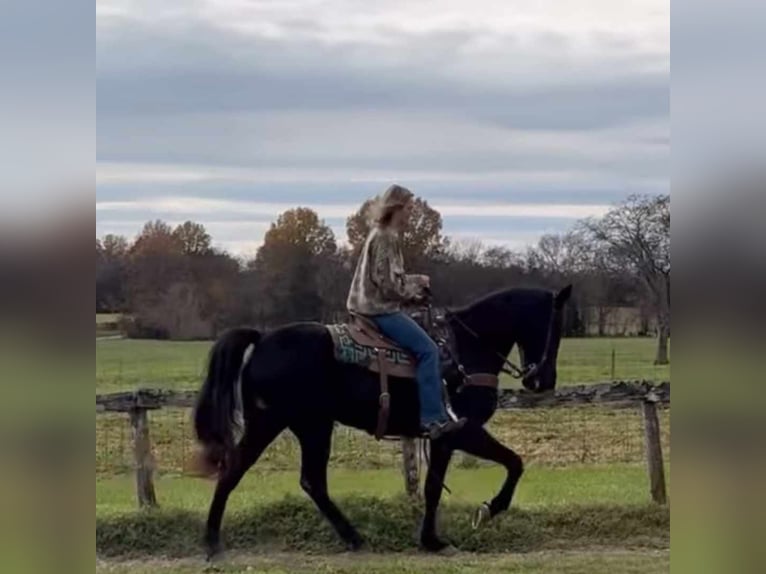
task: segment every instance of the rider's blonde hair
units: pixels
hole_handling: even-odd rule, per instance
[[[371,209],[371,218],[374,223],[383,226],[389,225],[394,214],[398,210],[403,208],[415,196],[410,190],[397,184],[393,184],[380,196],[376,200]]]

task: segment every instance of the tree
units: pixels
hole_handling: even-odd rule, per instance
[[[265,324],[279,324],[302,320],[321,320],[323,313],[323,303],[319,284],[320,270],[331,262],[337,250],[333,232],[310,208],[297,208],[284,212],[270,227],[251,267],[256,274],[258,290],[256,317]]]
[[[146,223],[131,247],[129,253],[129,264],[126,280],[127,299],[133,322],[128,328],[130,336],[140,336],[182,338],[199,338],[211,333],[211,329],[202,321],[197,303],[201,297],[193,284],[181,241],[165,221],[155,220]]]
[[[620,275],[629,274],[640,280],[647,298],[657,317],[658,343],[655,364],[668,364],[668,343],[670,332],[670,195],[649,196],[643,195],[633,195],[624,202],[608,212],[602,219],[589,221],[586,226],[604,257],[604,263]]]
[[[547,234],[542,236],[536,245],[527,251],[527,268],[540,270],[555,276],[571,277],[589,266],[589,258],[591,254],[583,234],[576,230],[563,234]]]
[[[125,304],[125,297],[124,286],[128,262],[127,258],[129,247],[127,240],[121,236],[109,234],[96,241],[96,311],[110,312],[121,311]]]
[[[127,255],[129,250],[129,244],[127,240],[124,236],[111,234],[107,234],[101,240],[101,244],[103,256],[106,262],[123,261]]]
[[[186,267],[184,263],[182,245],[179,239],[174,235],[171,227],[162,220],[154,220],[146,223],[129,250],[130,267],[127,278],[128,294],[133,310],[137,309],[139,304],[145,304],[159,299],[169,285],[186,279]]]
[[[332,230],[318,217],[317,213],[308,208],[299,207],[286,211],[280,215],[275,223],[272,223],[264,238],[264,243],[261,249],[272,246],[287,245],[301,249],[312,255],[318,255],[334,253],[336,249],[336,242]]]
[[[612,308],[600,289],[605,276],[594,262],[594,258],[597,254],[589,243],[587,234],[576,226],[574,230],[561,234],[547,234],[542,236],[535,245],[527,249],[525,264],[529,275],[550,288],[557,288],[562,285],[570,283],[578,285],[570,302],[566,307],[564,321],[564,334],[579,336],[587,333],[591,316],[590,309],[596,309],[599,327],[599,335],[603,335],[604,326]]]
[[[425,201],[420,198],[414,198],[414,205],[409,225],[402,235],[402,249],[405,260],[410,268],[420,268],[428,258],[434,257],[443,252],[446,245],[445,239],[442,235],[442,218],[439,212],[434,209]],[[348,240],[352,247],[355,258],[360,253],[371,227],[371,211],[377,199],[367,199],[358,211],[347,219],[346,227]]]
[[[241,285],[243,280],[239,261],[224,251],[210,250],[205,253],[190,254],[185,256],[191,282],[197,290],[200,317],[207,321],[211,325],[213,336],[225,328],[237,326],[247,322],[243,306]]]
[[[520,256],[509,248],[501,246],[492,246],[484,250],[481,256],[482,262],[488,267],[498,269],[507,269],[513,267],[521,267],[522,265]]]
[[[172,234],[180,244],[182,252],[186,255],[199,256],[204,255],[208,255],[212,253],[211,238],[202,224],[196,223],[191,221],[187,221],[177,226],[173,231]]]

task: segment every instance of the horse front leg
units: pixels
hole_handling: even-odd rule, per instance
[[[453,439],[453,444],[456,448],[474,456],[501,464],[506,468],[507,477],[499,493],[489,502],[483,503],[477,510],[473,519],[473,528],[478,528],[482,522],[493,517],[509,508],[517,485],[524,471],[522,459],[517,453],[501,444],[482,427],[478,425],[468,423],[460,432],[456,433]]]
[[[425,500],[425,511],[420,534],[420,542],[423,549],[433,552],[438,552],[446,548],[448,544],[442,541],[437,534],[436,527],[437,511],[441,496],[444,483],[444,478],[451,459],[453,450],[444,439],[431,442],[430,462],[426,478],[424,490]]]

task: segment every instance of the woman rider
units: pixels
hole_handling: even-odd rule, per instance
[[[465,419],[454,420],[448,416],[443,400],[442,385],[438,348],[428,334],[411,318],[401,310],[402,304],[421,301],[424,290],[430,287],[430,279],[426,276],[405,274],[400,241],[400,237],[407,225],[413,206],[413,193],[400,185],[391,185],[379,199],[375,209],[374,224],[367,238],[356,268],[346,306],[350,312],[365,316],[373,321],[384,335],[414,355],[417,361],[416,375],[419,394],[421,431],[432,439],[461,428],[465,423]]]

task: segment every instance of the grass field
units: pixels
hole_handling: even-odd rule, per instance
[[[420,511],[404,498],[398,443],[378,442],[361,432],[339,428],[335,435],[329,480],[331,493],[369,541],[371,552],[347,555],[298,485],[299,450],[293,437],[286,432],[270,447],[231,498],[223,532],[231,555],[214,569],[221,572],[389,574],[400,573],[491,573],[500,572],[586,574],[657,573],[669,570],[669,511],[650,505],[644,464],[642,423],[639,411],[587,407],[498,412],[489,425],[491,432],[522,455],[528,465],[510,514],[499,517],[479,533],[471,532],[468,518],[475,505],[495,495],[505,475],[499,467],[457,454],[446,480],[453,493],[444,495],[440,521],[445,535],[461,550],[449,558],[428,556],[415,552],[415,531]],[[205,570],[198,541],[214,484],[184,475],[194,444],[187,410],[164,410],[150,413],[152,440],[158,473],[155,482],[161,509],[149,512],[136,511],[130,428],[126,415],[96,416],[96,572],[184,574]],[[125,340],[96,341],[96,393],[147,387],[197,389],[211,343]],[[613,350],[615,379],[670,380],[669,368],[653,366],[653,339],[564,339],[559,360],[559,384],[577,384],[611,379]],[[664,453],[669,461],[669,410],[660,411]]]
[[[646,503],[648,490],[646,472],[643,466],[630,464],[597,465],[558,468],[530,467],[520,483],[514,504],[526,509],[533,509],[585,505],[640,505]],[[258,471],[257,465],[243,480],[237,491],[232,496],[229,507],[235,512],[278,501],[287,496],[303,497],[297,471]],[[403,479],[398,469],[361,470],[331,467],[328,479],[333,495],[340,497],[358,496],[395,497],[403,491]],[[491,498],[501,486],[505,475],[499,467],[472,468],[451,468],[446,479],[453,494],[445,494],[444,498],[448,504],[478,504]],[[164,510],[197,510],[206,508],[211,500],[214,482],[183,476],[164,476],[156,480],[157,494]],[[135,485],[133,476],[124,475],[96,479],[96,514],[101,517],[135,512]]]
[[[96,392],[106,392],[131,389],[141,386],[173,388],[197,388],[200,384],[211,342],[182,342],[139,340],[109,340],[96,342]],[[669,366],[653,366],[655,340],[648,338],[582,338],[584,339],[563,339],[559,356],[558,368],[560,384],[575,384],[616,379],[645,379],[661,381],[671,379]],[[508,385],[519,384],[507,378],[504,383]],[[612,351],[616,357],[612,374]]]
[[[444,534],[458,549],[473,552],[564,550],[622,547],[628,541],[633,548],[667,548],[669,511],[646,503],[642,468],[612,465],[606,468],[530,469],[520,484],[512,512],[495,518],[487,527],[474,532],[470,526],[470,514],[477,504],[494,496],[502,481],[502,473],[494,469],[458,470],[448,475],[452,495],[446,495],[439,517]],[[157,484],[162,509],[148,512],[135,512],[131,480],[123,477],[96,481],[97,550],[102,557],[158,556],[189,557],[199,553],[199,538],[213,486],[210,482],[187,478],[164,479]],[[343,548],[306,496],[298,488],[298,473],[251,473],[232,496],[224,529],[228,548],[243,551],[337,553]],[[330,475],[331,493],[365,537],[372,552],[401,552],[414,549],[421,508],[401,495],[401,476],[395,471],[361,472],[335,468]]]

